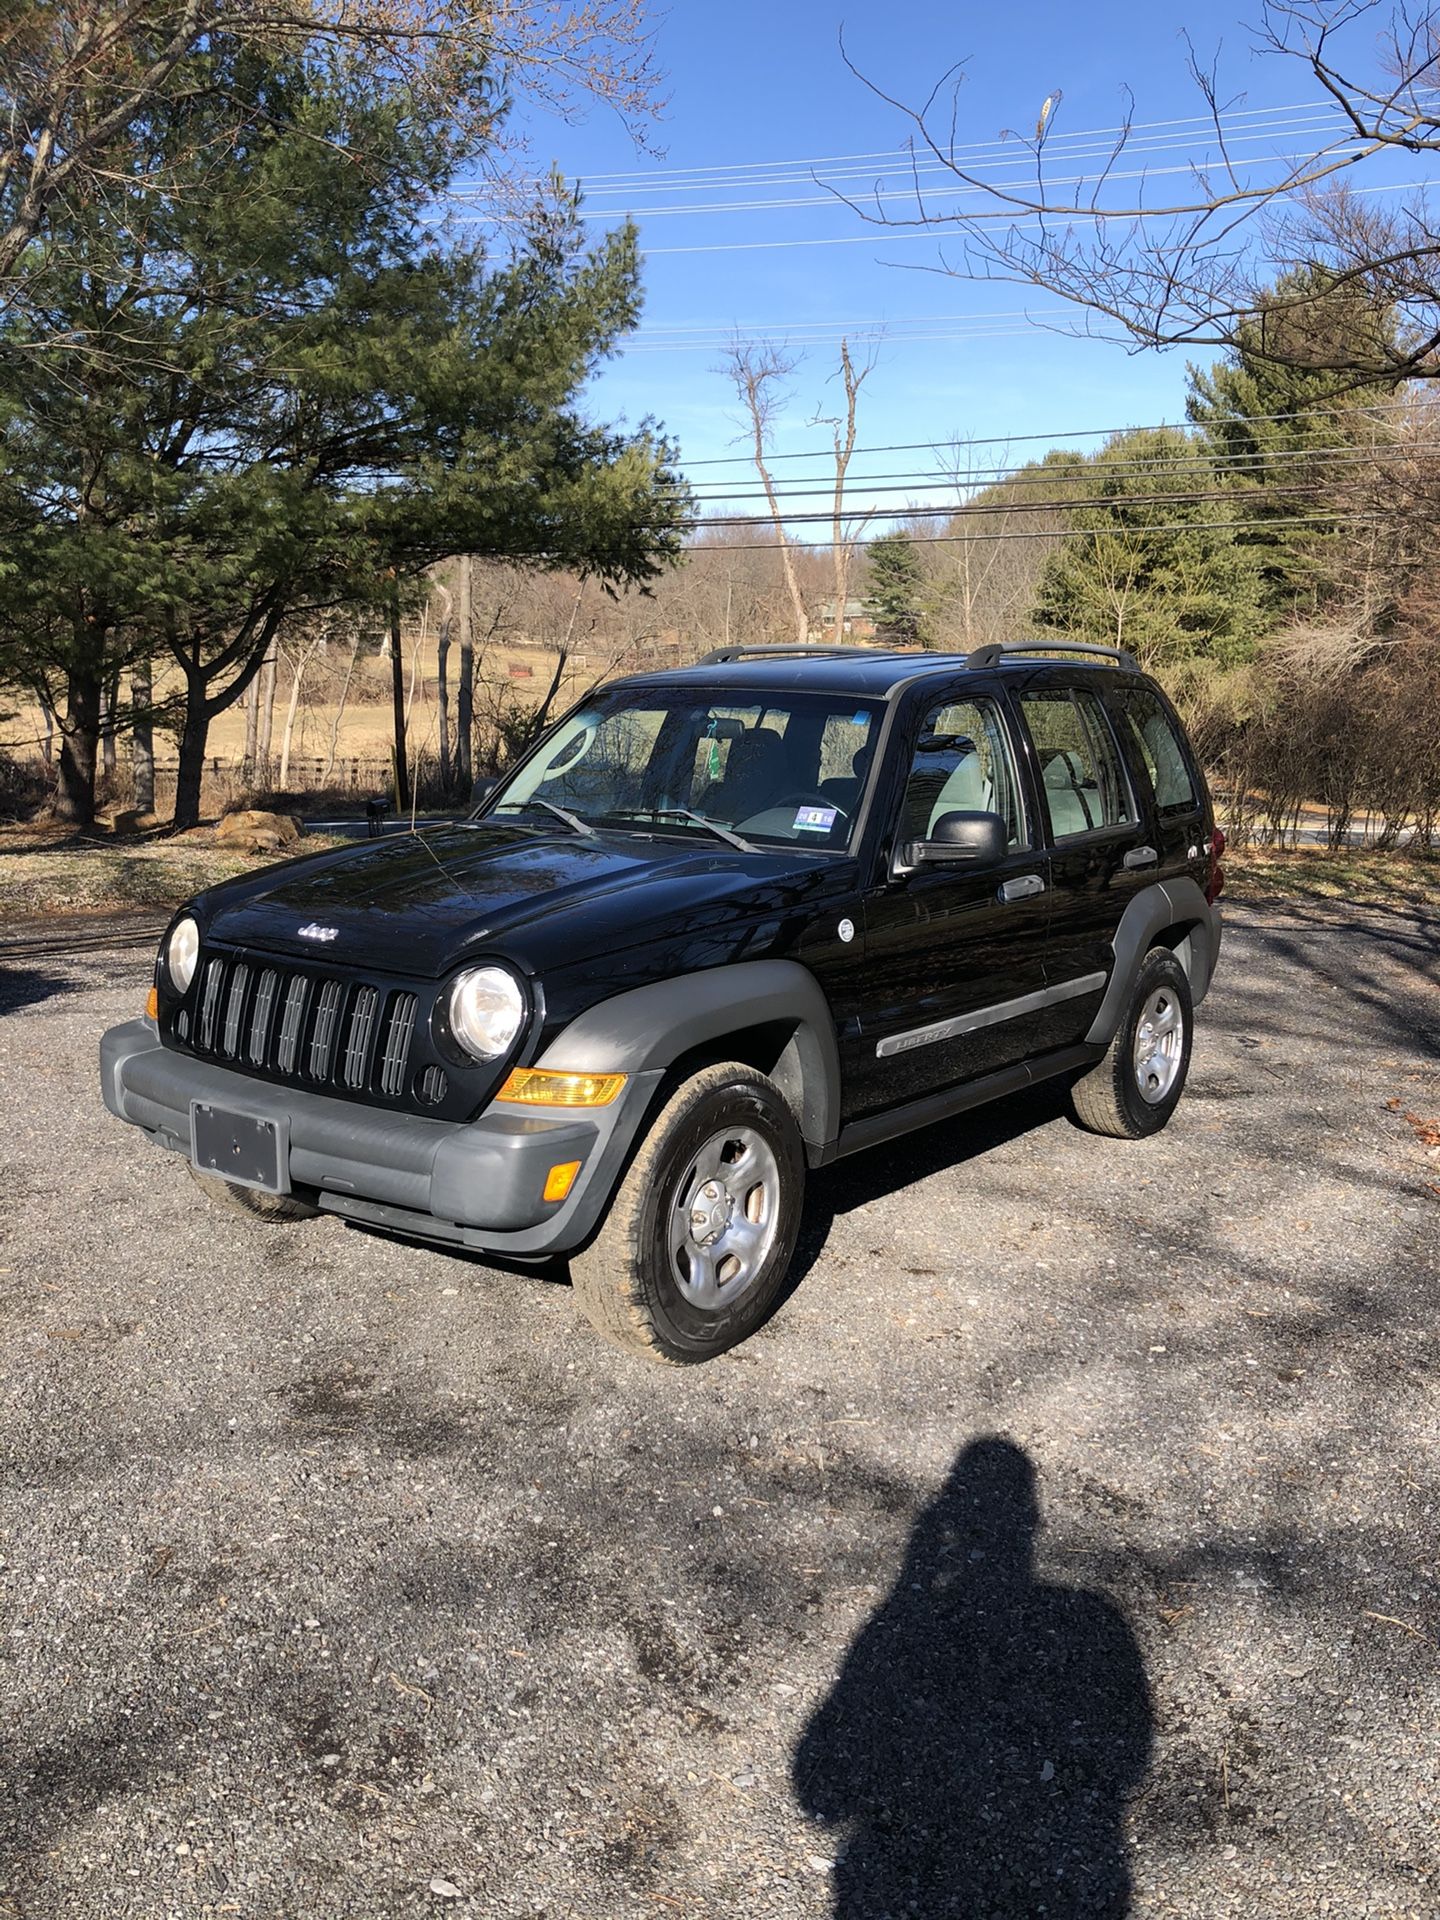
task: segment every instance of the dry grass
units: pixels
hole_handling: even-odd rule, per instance
[[[176,839],[113,840],[70,834],[51,828],[9,828],[0,833],[0,921],[63,913],[123,912],[139,908],[171,909],[209,885],[271,865],[288,855],[267,853],[253,854],[215,845],[206,831]],[[307,834],[295,851],[310,853],[343,844],[339,839]]]
[[[1429,914],[1440,912],[1440,855],[1305,848],[1285,851],[1259,849],[1227,853],[1223,861],[1226,877],[1225,898],[1238,901],[1319,900],[1361,907],[1414,911]]]

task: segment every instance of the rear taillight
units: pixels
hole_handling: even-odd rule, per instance
[[[1226,835],[1217,827],[1212,830],[1209,843],[1209,865],[1205,897],[1210,904],[1214,904],[1223,890],[1225,874],[1218,863],[1226,848]]]

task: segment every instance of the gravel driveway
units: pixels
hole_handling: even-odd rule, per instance
[[[1440,927],[1397,915],[1233,910],[1220,981],[1203,1017],[1188,1097],[1166,1135],[1129,1148],[1080,1134],[1045,1093],[844,1164],[814,1182],[798,1289],[760,1337],[708,1369],[668,1372],[611,1354],[581,1324],[565,1286],[319,1223],[271,1229],[208,1209],[179,1164],[103,1114],[95,1081],[98,1032],[139,1007],[149,970],[143,953],[24,963],[0,977],[0,1093],[9,1120],[0,1190],[0,1916],[379,1920],[383,1916],[1027,1916],[1432,1916],[1440,1911],[1440,1391],[1434,1330],[1440,1267],[1440,1168],[1417,1123],[1440,1116]]]

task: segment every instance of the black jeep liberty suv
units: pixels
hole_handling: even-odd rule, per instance
[[[951,656],[858,649],[744,649],[610,684],[555,725],[464,821],[295,860],[201,893],[170,925],[157,960],[151,1015],[111,1029],[100,1046],[104,1099],[112,1112],[184,1158],[210,1194],[275,1220],[331,1212],[358,1223],[526,1261],[567,1255],[579,1300],[599,1331],[623,1347],[675,1361],[708,1359],[754,1331],[780,1294],[799,1228],[806,1170],[1057,1075],[1069,1079],[1075,1117],[1092,1130],[1132,1141],[1163,1128],[1179,1101],[1190,1057],[1193,1008],[1209,987],[1220,943],[1220,835],[1202,776],[1169,702],[1125,653],[1038,641]]]

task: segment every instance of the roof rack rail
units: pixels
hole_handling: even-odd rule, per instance
[[[703,666],[722,664],[755,657],[840,658],[870,658],[879,659],[893,656],[897,649],[857,646],[797,643],[793,644],[738,645],[714,650],[701,657],[697,664]]]
[[[1013,642],[988,643],[968,654],[964,663],[971,669],[987,669],[996,666],[1004,656],[1017,653],[1048,653],[1071,654],[1109,659],[1128,671],[1139,671],[1137,659],[1128,650],[1096,643],[1033,639]]]

